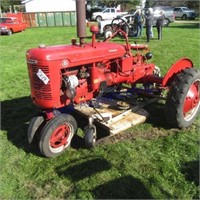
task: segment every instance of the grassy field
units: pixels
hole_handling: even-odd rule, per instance
[[[53,45],[70,43],[71,38],[76,37],[76,28],[58,27],[56,28],[36,28],[28,29],[24,32],[15,34],[9,37],[5,36],[0,36],[0,89],[1,111],[0,152],[0,199],[7,199],[123,199],[199,199],[199,135],[200,121],[199,117],[191,127],[183,130],[171,129],[166,125],[162,105],[154,106],[150,110],[153,114],[147,122],[132,128],[108,140],[91,150],[86,149],[81,138],[74,141],[74,145],[61,156],[51,159],[44,158],[37,155],[32,147],[27,142],[27,127],[30,119],[37,112],[31,101],[29,82],[25,57],[27,50],[40,44]],[[190,57],[196,67],[200,68],[200,31],[198,23],[175,23],[163,29],[163,40],[159,41],[155,38],[150,41],[149,45],[154,56],[152,60],[156,65],[160,67],[163,74],[167,72],[168,68],[181,57]],[[143,31],[143,37],[138,39],[130,38],[132,44],[135,40],[139,43],[147,42]],[[114,39],[118,42],[122,42],[122,39]],[[154,36],[157,36],[156,29],[154,29]]]

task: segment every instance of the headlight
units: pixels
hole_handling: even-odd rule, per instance
[[[6,27],[1,27],[2,30],[6,30],[8,28]]]

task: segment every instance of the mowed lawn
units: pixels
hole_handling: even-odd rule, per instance
[[[199,140],[200,116],[191,127],[183,130],[169,128],[165,121],[162,104],[151,106],[150,111],[151,117],[147,122],[132,128],[114,137],[107,140],[91,150],[86,149],[81,138],[75,140],[73,146],[60,156],[52,159],[43,158],[36,154],[35,148],[29,145],[27,139],[27,129],[29,120],[38,112],[30,99],[30,88],[25,56],[27,50],[42,44],[51,45],[68,44],[72,38],[76,37],[76,27],[54,27],[50,28],[36,28],[28,29],[24,32],[15,34],[11,36],[0,36],[0,89],[1,111],[0,152],[0,199],[7,199],[123,199],[199,199]],[[150,41],[149,45],[154,56],[152,60],[161,70],[164,75],[171,65],[183,56],[191,59],[196,67],[200,68],[200,34],[199,23],[174,23],[163,29],[163,40],[158,42],[156,30],[154,27],[154,38]],[[130,38],[131,43],[146,43],[145,28],[141,39]],[[123,42],[121,38],[116,38],[116,42]],[[79,128],[79,133],[83,132]]]

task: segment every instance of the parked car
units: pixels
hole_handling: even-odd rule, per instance
[[[99,36],[105,36],[103,37],[107,38],[115,32],[115,28],[120,26],[121,29],[126,32],[129,36],[131,35],[133,36],[135,34],[134,19],[136,11],[132,14],[120,15],[118,16],[112,20],[106,20],[98,22],[99,32]]]
[[[122,30],[123,30],[130,36],[134,36],[136,32],[136,29],[134,25],[134,20],[137,9],[135,12],[131,12],[132,14],[119,15],[118,17],[113,20],[107,20],[98,22],[99,31],[99,35],[102,36],[104,36],[106,38],[108,37],[114,32],[113,27],[114,27],[113,24],[117,24],[121,26]],[[157,19],[160,15],[160,11],[163,10],[165,14],[164,13],[165,17],[164,26],[168,27],[170,23],[175,21],[175,18],[173,13],[173,9],[169,7],[155,7],[154,9],[153,7],[154,15],[154,19],[153,26],[157,25],[156,24]],[[144,16],[147,10],[147,9],[143,9],[142,12]]]
[[[195,11],[190,9],[187,7],[174,7],[174,10],[175,18],[180,18],[184,20],[190,19],[194,20],[196,17],[196,13]]]
[[[156,6],[158,7],[153,7],[154,15],[154,26],[156,23],[156,21],[159,16],[160,16],[160,12],[161,10],[164,11],[165,20],[164,22],[164,26],[167,26],[165,27],[169,26],[170,23],[175,22],[175,17],[173,8],[172,8],[168,6],[158,6],[160,7]]]
[[[101,12],[105,9],[97,7],[96,7],[94,8],[89,9],[91,10],[86,10],[86,19],[89,21],[93,20],[92,19],[92,14],[95,12]]]
[[[94,20],[98,22],[104,20],[113,19],[117,17],[119,15],[127,14],[127,12],[121,12],[115,8],[107,8],[105,9],[101,12],[94,12],[92,15],[92,20]]]
[[[11,35],[16,32],[24,31],[27,27],[28,26],[24,23],[23,23],[16,18],[12,17],[2,17],[4,18],[0,18],[0,35],[4,34]]]

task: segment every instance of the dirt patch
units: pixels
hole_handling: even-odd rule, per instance
[[[161,137],[165,137],[167,136],[178,132],[178,129],[170,129],[170,131],[165,131],[158,128],[154,128],[149,131],[133,131],[135,132],[125,131],[123,132],[115,135],[113,136],[109,136],[99,139],[96,143],[97,147],[98,145],[107,144],[112,144],[117,143],[121,141],[130,140],[136,140],[137,138],[146,139],[148,140],[157,138]]]

